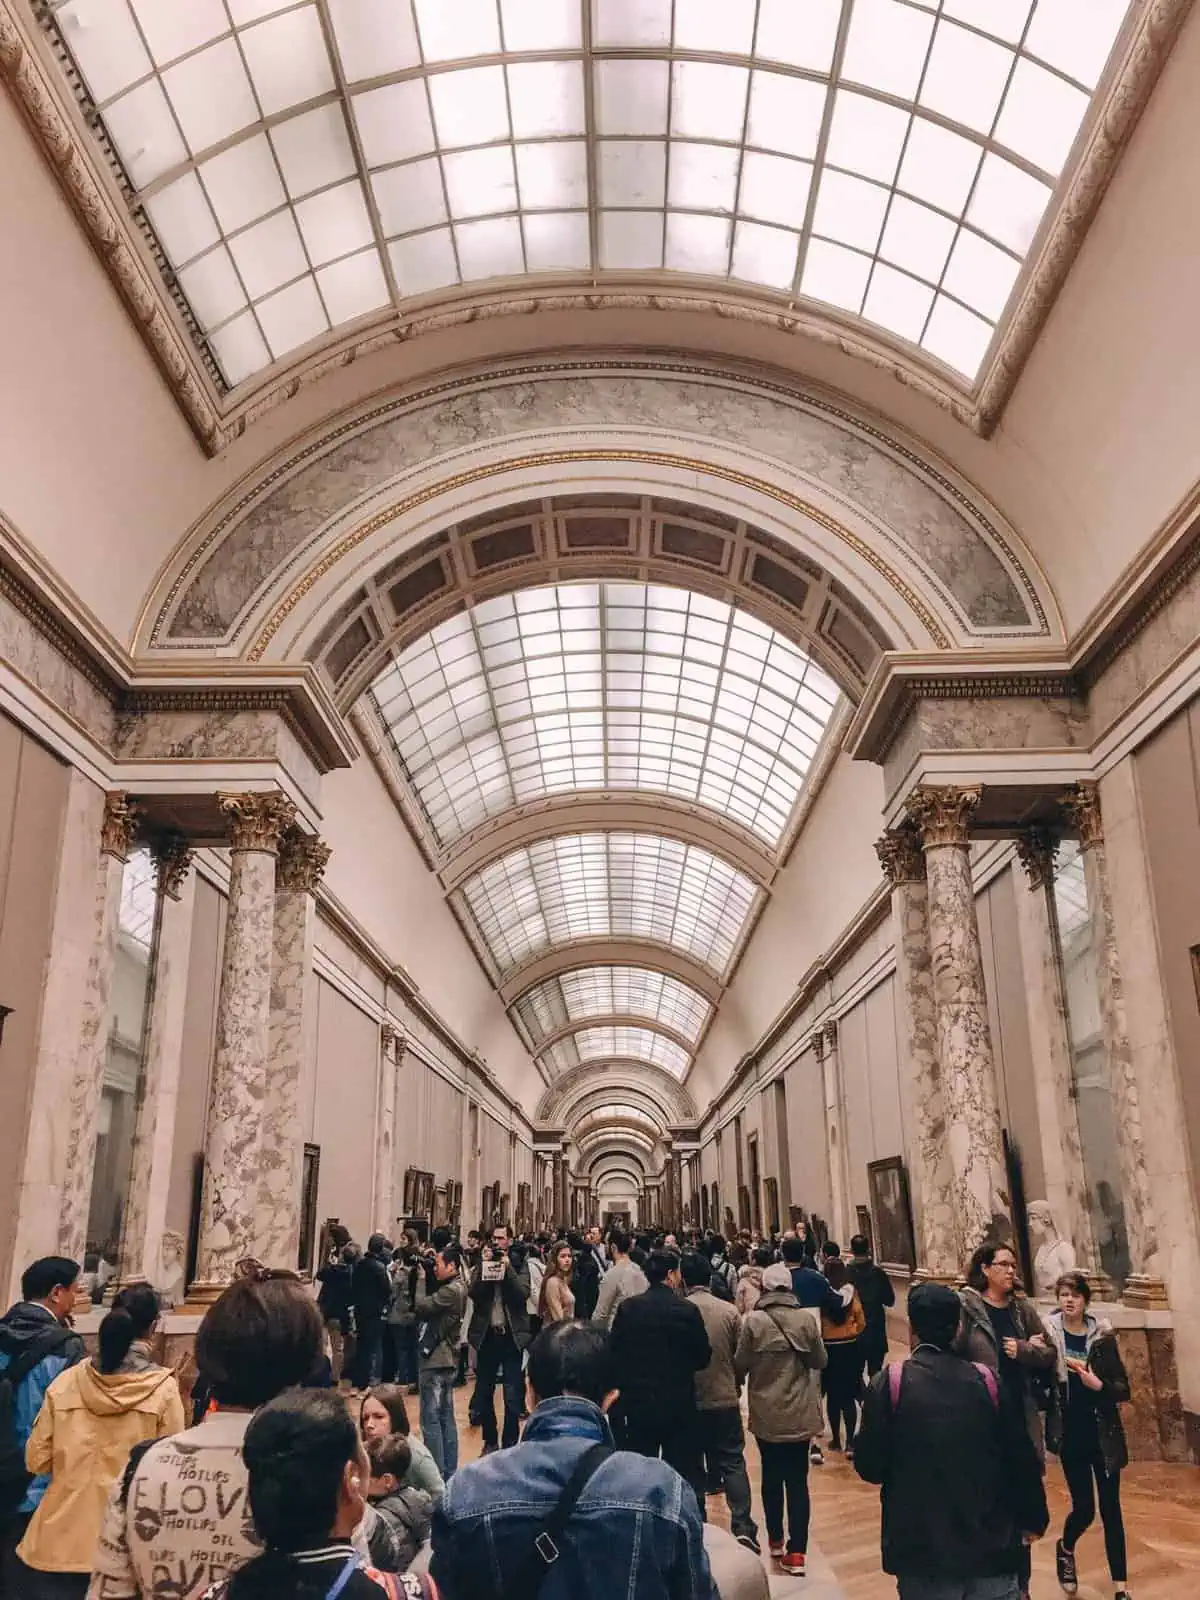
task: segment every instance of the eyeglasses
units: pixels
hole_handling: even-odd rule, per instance
[[[1016,1261],[994,1260],[991,1264],[994,1269],[1013,1272],[1016,1272]]]

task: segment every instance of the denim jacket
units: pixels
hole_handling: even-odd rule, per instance
[[[609,1426],[599,1408],[588,1400],[566,1396],[540,1402],[530,1417],[521,1443],[462,1468],[452,1477],[433,1520],[431,1572],[445,1600],[496,1600],[514,1577],[557,1502],[580,1455],[597,1442],[613,1443]],[[539,1600],[718,1600],[702,1538],[702,1527],[694,1494],[684,1480],[664,1462],[621,1451],[604,1461],[588,1482],[560,1542],[561,1557],[547,1569]]]

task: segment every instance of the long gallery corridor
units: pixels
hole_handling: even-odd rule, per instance
[[[562,1387],[618,1381],[629,1447],[579,1493],[617,1501],[589,1577],[579,1508],[540,1600],[655,1599],[659,1563],[690,1550],[688,1585],[708,1586],[680,1479],[697,1483],[697,1451],[741,1494],[740,1436],[758,1497],[765,1445],[772,1524],[735,1512],[775,1584],[864,1600],[1159,1599],[1200,1564],[1200,11],[1190,0],[0,0],[0,1589],[23,1600],[323,1600],[366,1468],[322,1405],[277,1389],[321,1385],[354,1337],[356,1387],[409,1362],[428,1392],[412,1403],[438,1435],[451,1425],[443,1372],[471,1344],[499,1393],[541,1370],[552,1393],[529,1443],[449,1477],[441,1600],[490,1600],[533,1528],[504,1523],[489,1572],[450,1569],[476,1547],[478,1509],[552,1459],[542,1496],[572,1485],[567,1438],[608,1443],[591,1394]],[[811,1472],[812,1548],[804,1527],[804,1440],[856,1420],[863,1375],[888,1344],[913,1362],[868,1405],[867,1460],[893,1512],[833,1454]],[[241,1509],[219,1530],[182,1501],[188,1443],[124,1478],[132,1446],[174,1437],[195,1378],[213,1470]],[[260,1426],[284,1477],[249,1511],[248,1429]],[[430,1600],[408,1557],[376,1533],[393,1600]],[[316,1439],[359,1478],[357,1491],[301,1467]],[[124,1528],[112,1484],[165,1508]],[[328,1521],[320,1554],[275,1546]]]

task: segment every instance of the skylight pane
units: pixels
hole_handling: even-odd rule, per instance
[[[579,0],[500,0],[501,19],[505,49],[512,52],[576,49],[581,45]]]
[[[410,6],[405,0],[327,0],[345,78],[351,83],[411,68],[420,64],[420,48]]]
[[[600,48],[666,45],[671,41],[672,0],[592,0],[594,44]]]
[[[252,124],[258,118],[258,108],[236,44],[229,37],[167,69],[163,74],[163,82],[184,136],[193,154],[198,154]]]
[[[923,347],[969,378],[975,375],[992,336],[992,325],[968,311],[942,294],[937,299],[922,343]]]
[[[737,150],[724,146],[675,140],[670,145],[670,183],[668,201],[671,206],[715,212],[733,213],[740,155]]]
[[[820,72],[828,72],[832,61],[842,9],[842,0],[805,0],[802,6],[795,0],[760,0],[756,45],[756,52],[761,57]]]
[[[1023,60],[1018,62],[995,131],[997,141],[1030,160],[1051,175],[1057,175],[1065,162],[1088,105],[1087,95],[1034,62]]]
[[[745,154],[739,208],[748,217],[796,229],[800,228],[804,221],[813,169],[811,163],[752,151]]]
[[[330,104],[277,124],[270,132],[270,138],[290,195],[295,199],[351,175],[355,172],[355,160],[346,129],[344,114],[340,106]]]
[[[497,0],[454,0],[452,5],[444,0],[412,0],[425,61],[455,60],[474,55],[486,55],[498,52],[501,46]]]
[[[773,72],[756,71],[752,76],[747,144],[770,151],[810,158],[815,155],[827,93],[825,85]]]
[[[151,71],[152,63],[140,36],[127,0],[75,0],[74,4],[66,8],[63,16],[64,36],[95,100],[102,103],[127,88]]]
[[[738,55],[750,54],[753,42],[756,5],[755,0],[687,0],[686,4],[675,4],[675,44],[678,49]]]
[[[289,11],[241,32],[240,41],[263,112],[267,116],[325,94],[335,86],[332,69],[315,5]]]
[[[750,73],[743,67],[701,62],[676,62],[672,70],[671,132],[677,136],[736,141],[742,137]]]
[[[664,136],[667,130],[668,98],[670,79],[668,62],[653,60],[599,60],[594,65],[597,130],[600,134]]]
[[[107,109],[106,119],[111,137],[122,158],[131,182],[140,187],[148,185],[186,160],[187,148],[181,136],[173,113],[159,81],[147,81],[123,95]]]
[[[944,20],[938,24],[926,73],[919,97],[921,105],[968,128],[987,134],[991,128],[1000,104],[1013,63],[1013,53],[999,44]]]
[[[844,79],[907,100],[916,95],[933,27],[933,18],[898,0],[855,0],[842,68]]]
[[[1081,26],[1079,10],[1075,0],[1038,0],[1025,42],[1026,51],[1092,89],[1097,83],[1129,8],[1127,0],[1088,0],[1086,26]]]
[[[554,62],[516,63],[507,69],[514,136],[518,138],[582,135],[586,130],[584,100],[583,71],[579,62]]]
[[[790,289],[795,275],[799,240],[798,233],[748,222],[738,222],[735,232],[731,275],[736,279],[780,289]]]

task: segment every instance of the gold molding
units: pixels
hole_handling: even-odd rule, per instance
[[[695,472],[760,494],[813,521],[842,541],[881,575],[920,618],[937,647],[951,649],[950,638],[918,595],[867,543],[819,508],[786,490],[738,470],[665,451],[616,450],[583,448],[576,450],[553,450],[468,469],[420,489],[368,518],[323,553],[276,606],[243,658],[252,664],[261,661],[272,639],[307,594],[343,557],[389,523],[443,495],[490,478],[533,467],[567,466],[590,462],[611,462],[662,467]]]
[[[926,863],[919,835],[912,827],[899,827],[888,830],[875,843],[874,847],[889,886],[893,888],[906,884],[924,882],[927,877]]]
[[[978,785],[922,785],[915,789],[906,802],[907,813],[919,831],[923,849],[947,847],[966,849],[970,841],[969,833],[971,818],[982,797],[982,787]]]

